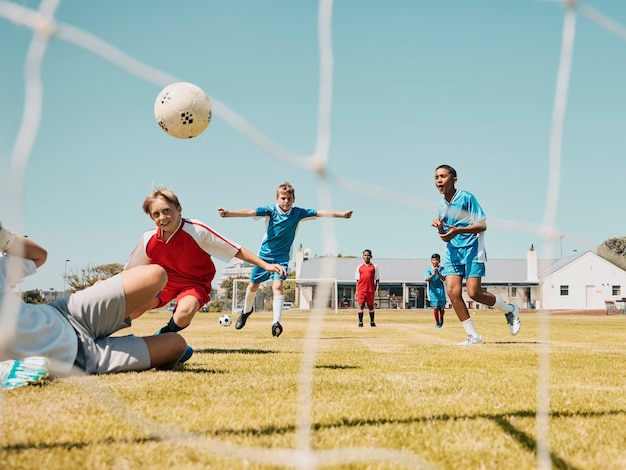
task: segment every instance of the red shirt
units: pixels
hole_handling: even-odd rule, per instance
[[[370,263],[371,264],[362,263],[357,269],[355,275],[357,282],[357,292],[367,293],[371,293],[375,292],[376,280],[379,280],[380,278],[378,270],[377,265]]]
[[[173,284],[180,286],[202,285],[209,293],[212,289],[211,284],[216,272],[212,255],[225,262],[230,261],[241,248],[241,246],[225,238],[200,221],[191,219],[181,219],[181,225],[167,241],[163,240],[162,231],[156,227],[149,231],[145,232],[137,246],[131,254],[126,264],[125,269],[144,264],[158,264],[164,268],[168,276],[168,285]]]

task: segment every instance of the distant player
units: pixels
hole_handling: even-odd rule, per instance
[[[199,309],[209,301],[216,269],[212,259],[213,255],[224,262],[237,258],[279,275],[286,275],[283,267],[263,261],[245,248],[227,239],[199,220],[183,218],[181,205],[175,193],[167,188],[159,188],[151,192],[146,198],[143,204],[143,211],[155,222],[156,227],[144,233],[137,246],[131,254],[126,264],[125,269],[144,264],[157,264],[165,268],[168,279],[166,285],[156,298],[152,299],[140,308],[138,313],[167,305],[171,300],[176,299],[176,304],[171,320],[157,334],[180,331],[188,326]],[[193,350],[189,346],[181,362],[190,358]]]
[[[292,185],[286,182],[278,186],[276,193],[276,203],[254,209],[245,209],[230,211],[224,208],[219,208],[218,212],[221,217],[265,217],[266,223],[266,233],[259,251],[259,257],[269,263],[275,263],[287,270],[293,244],[299,223],[305,220],[320,217],[351,218],[352,210],[340,212],[325,210],[305,209],[294,206],[295,198],[295,190]],[[242,329],[245,325],[248,317],[252,314],[255,297],[261,283],[272,278],[273,300],[273,313],[272,336],[279,337],[284,330],[281,324],[284,300],[283,282],[286,278],[286,274],[277,274],[269,272],[262,267],[254,267],[251,275],[251,279],[246,291],[244,302],[244,307],[235,325],[236,329]]]
[[[515,305],[507,303],[490,293],[482,290],[481,279],[485,274],[486,253],[484,243],[484,233],[487,229],[485,213],[475,197],[468,191],[455,189],[457,174],[455,169],[448,165],[440,165],[435,171],[435,185],[443,197],[439,204],[438,216],[433,220],[432,226],[438,230],[441,240],[447,243],[446,248],[443,273],[446,277],[446,286],[451,303],[467,334],[466,340],[461,345],[483,344],[483,340],[476,330],[462,296],[462,283],[465,278],[467,293],[474,300],[504,312],[512,336],[517,334],[520,328],[519,308]]]
[[[372,255],[371,250],[367,249],[362,252],[363,263],[358,266],[355,273],[358,311],[357,309],[358,319],[358,327],[363,327],[364,307],[367,306],[369,313],[371,327],[376,327],[375,320],[375,298],[379,295],[380,277],[379,271],[377,265],[371,263]]]
[[[444,321],[445,307],[446,303],[445,280],[445,275],[442,274],[440,268],[440,255],[436,253],[431,256],[431,266],[428,267],[425,272],[425,280],[428,284],[428,296],[430,305],[433,309],[433,313],[436,324],[435,328],[442,328]]]

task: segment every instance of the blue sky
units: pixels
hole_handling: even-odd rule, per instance
[[[550,138],[566,8],[557,3],[522,0],[420,1],[339,0],[332,4],[332,102],[327,170],[329,192],[316,173],[284,162],[229,125],[217,111],[204,135],[184,142],[165,135],[154,121],[153,103],[164,82],[141,78],[74,44],[52,36],[42,63],[43,93],[42,118],[25,173],[22,195],[10,190],[9,164],[23,115],[25,92],[23,67],[33,31],[0,16],[0,217],[5,225],[29,235],[49,250],[49,261],[23,288],[62,289],[66,258],[70,269],[124,261],[151,222],[140,207],[153,185],[170,187],[179,195],[185,216],[202,220],[219,232],[256,252],[265,230],[262,221],[218,218],[217,207],[237,209],[273,203],[276,185],[288,180],[296,187],[296,206],[355,211],[352,220],[303,222],[295,244],[310,248],[313,254],[334,253],[357,256],[367,247],[379,258],[427,257],[445,248],[430,225],[440,196],[433,184],[434,168],[444,162],[456,167],[459,175],[458,187],[474,192],[488,216],[487,251],[490,258],[523,258],[532,243],[544,258],[595,248],[608,238],[626,235],[624,215],[626,132],[626,41],[579,13],[576,17],[574,47],[563,133],[559,178],[550,177]],[[55,11],[56,21],[85,30],[146,65],[180,81],[192,81],[287,152],[300,157],[314,154],[317,136],[320,64],[317,1],[187,1],[184,9],[170,1],[156,0],[149,2],[63,0]],[[626,24],[626,3],[604,0],[584,3],[620,24]],[[551,188],[559,188],[553,229],[564,237],[548,239],[541,229]],[[22,219],[9,210],[21,197]],[[10,2],[37,10],[40,1]]]

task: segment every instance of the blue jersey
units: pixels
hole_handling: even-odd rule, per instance
[[[259,257],[264,260],[271,263],[279,263],[288,262],[291,257],[291,249],[296,235],[299,222],[303,220],[317,217],[317,210],[313,209],[304,209],[297,207],[292,207],[290,211],[286,213],[281,210],[277,204],[256,208],[256,216],[265,216],[267,229],[259,251]]]
[[[446,296],[444,284],[443,280],[438,276],[434,276],[428,283],[428,297],[431,305],[435,304],[439,305],[442,301],[445,305],[446,300]],[[432,265],[425,270],[425,279],[431,276],[434,272]],[[440,265],[440,272],[442,267]]]
[[[440,201],[438,211],[439,218],[443,218],[443,223],[449,225],[456,227],[467,227],[479,221],[486,219],[485,213],[475,197],[470,192],[463,190],[457,190],[449,204],[446,200],[445,197]],[[484,245],[484,231],[477,234],[463,233],[457,235],[448,242],[444,262],[445,265],[466,265],[473,262],[483,263],[487,261],[486,251]]]

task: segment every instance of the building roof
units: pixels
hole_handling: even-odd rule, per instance
[[[316,279],[328,277],[336,278],[339,283],[355,283],[355,270],[363,261],[359,258],[310,258],[303,261],[300,273],[300,279]],[[371,261],[378,266],[382,283],[425,283],[424,274],[427,267],[431,266],[430,258],[418,259],[378,258]],[[527,281],[527,259],[497,259],[486,262],[486,275],[483,279],[483,284],[499,284],[538,285],[537,281]],[[539,266],[552,264],[555,262],[545,263],[539,260]],[[322,275],[325,271],[333,274],[330,276]]]

